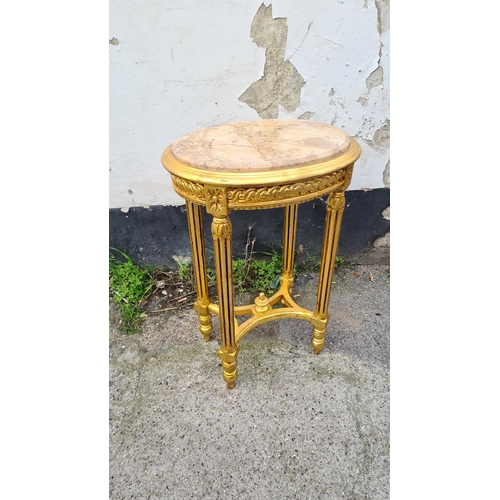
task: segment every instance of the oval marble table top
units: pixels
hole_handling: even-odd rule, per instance
[[[183,163],[199,169],[222,172],[240,172],[277,170],[323,162],[336,157],[349,149],[351,142],[350,137],[340,129],[321,123],[304,120],[269,119],[271,120],[256,120],[222,124],[208,127],[186,134],[172,144],[172,155]]]

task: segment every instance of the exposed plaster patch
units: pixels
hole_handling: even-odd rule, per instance
[[[384,170],[383,175],[383,181],[384,185],[388,188],[390,188],[390,160],[389,160]]]
[[[390,220],[390,207],[389,205],[382,213],[382,217],[386,220]]]
[[[383,84],[383,76],[384,74],[383,69],[380,65],[367,77],[366,81],[366,85],[368,89],[369,90]]]
[[[375,4],[377,9],[377,29],[381,35],[386,31],[390,29],[390,0],[375,0]]]
[[[316,112],[312,112],[308,111],[306,112],[305,112],[297,118],[300,119],[302,119],[307,120],[313,117],[315,113]]]
[[[368,144],[376,150],[383,153],[389,149],[390,143],[390,122],[387,118],[382,126],[378,129],[375,132],[371,140],[364,139]]]
[[[335,93],[335,92],[334,88],[331,88],[331,89],[328,95],[330,96],[328,97],[332,97]]]
[[[291,112],[296,110],[300,103],[300,94],[305,81],[294,66],[289,61],[284,59],[286,47],[288,29],[286,18],[272,18],[272,4],[267,7],[263,3],[258,10],[252,22],[250,34],[257,46],[266,48],[266,58],[263,77],[252,85],[239,97],[239,101],[243,102],[257,111],[260,117],[264,119],[277,118],[280,104],[286,111]]]
[[[122,211],[120,212],[127,213],[129,212],[129,207],[124,207],[120,209]]]
[[[113,38],[109,40],[109,44],[116,45],[120,44],[119,43],[119,40],[114,37]]]
[[[390,247],[390,231],[383,236],[377,239],[374,243],[374,248],[386,248]]]
[[[127,191],[131,196],[133,193],[132,189],[128,189]]]
[[[365,97],[362,97],[358,98],[357,102],[358,102],[364,107],[366,107],[368,103],[368,99],[364,98]]]

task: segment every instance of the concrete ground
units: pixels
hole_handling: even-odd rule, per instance
[[[141,335],[123,335],[118,332],[116,310],[110,308],[110,499],[389,499],[389,266],[372,258],[371,263],[340,267],[334,279],[325,347],[317,357],[312,352],[310,323],[299,320],[285,320],[268,323],[250,332],[242,341],[238,361],[239,377],[234,390],[228,390],[222,378],[220,362],[217,356],[219,325],[215,316],[212,340],[206,344],[198,330],[196,314],[191,308],[174,314],[146,318]],[[317,274],[298,275],[294,291],[300,305],[314,310]]]

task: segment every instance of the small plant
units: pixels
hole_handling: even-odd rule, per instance
[[[190,263],[191,262],[181,262],[180,260],[176,260],[177,270],[178,273],[181,279],[187,280],[191,282],[192,284],[192,267]]]
[[[318,256],[310,255],[307,251],[303,246],[304,245],[299,245],[298,251],[296,253],[297,270],[300,272],[311,272],[319,270],[321,262],[321,258]]]
[[[215,270],[211,269],[212,268],[207,268],[207,278],[209,283],[215,283],[216,281],[216,275]]]
[[[236,290],[240,292],[243,292],[246,286],[247,276],[246,268],[247,268],[245,259],[237,259],[232,261],[233,281],[233,285]]]
[[[120,329],[124,332],[136,332],[140,330],[141,320],[144,316],[193,306],[196,293],[192,263],[177,261],[177,270],[173,271],[159,267],[145,266],[138,267],[127,254],[112,247],[109,259],[109,288],[112,299],[121,311]],[[255,239],[250,240],[250,227],[244,258],[233,260],[232,264],[234,289],[236,293],[253,292],[263,292],[271,294],[277,291],[279,287],[283,261],[282,251],[262,252],[264,258],[256,258],[253,249]],[[299,246],[294,267],[294,275],[298,272],[316,271],[320,265],[320,259],[309,254]],[[217,292],[212,289],[216,286],[216,272],[208,267],[207,272],[208,285],[213,294]],[[340,256],[336,258],[336,267],[351,265]]]
[[[146,266],[142,270],[133,263],[131,258],[122,251],[112,248],[113,252],[118,252],[124,260],[118,258],[117,256],[110,252],[109,263],[109,288],[113,296],[113,300],[120,309],[122,314],[121,329],[126,332],[136,332],[140,326],[141,313],[140,304],[150,291],[153,285],[154,279],[154,271],[150,266]]]
[[[253,260],[250,267],[249,276],[250,285],[249,288],[253,291],[276,291],[279,285],[280,277],[282,271],[283,259],[282,254],[273,250],[272,252],[263,252],[264,255],[270,256],[270,260]],[[294,271],[297,269],[294,266]]]

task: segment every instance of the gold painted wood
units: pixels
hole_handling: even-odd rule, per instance
[[[326,325],[329,318],[328,313],[328,307],[330,299],[331,286],[332,282],[339,239],[342,217],[345,203],[344,192],[330,194],[328,199],[320,270],[318,288],[316,307],[314,317],[318,322],[314,327],[311,343],[315,354],[318,354],[324,345],[324,337],[326,330]]]
[[[174,190],[186,200],[186,204],[197,295],[195,306],[205,340],[209,340],[212,331],[211,314],[218,314],[221,325],[221,342],[219,356],[222,361],[223,376],[228,388],[233,388],[237,378],[237,356],[241,339],[255,327],[270,321],[293,318],[309,321],[313,327],[312,344],[314,353],[318,354],[324,345],[332,280],[344,206],[344,192],[351,180],[354,163],[360,156],[361,150],[357,142],[339,129],[323,124],[301,120],[257,120],[210,127],[187,134],[166,149],[162,156],[162,164],[171,173]],[[283,267],[280,279],[280,289],[269,299],[262,292],[251,305],[235,307],[232,274],[232,227],[228,216],[232,210],[249,210],[270,208],[284,206]],[[316,307],[314,311],[307,310],[296,304],[291,295],[298,209],[299,204],[329,194],[328,200]],[[219,303],[213,303],[208,295],[205,248],[203,239],[202,206],[213,216],[212,231]],[[237,317],[243,315],[251,317],[239,325]]]
[[[198,314],[200,325],[200,330],[204,337],[205,341],[209,341],[213,330],[211,318],[208,308],[210,301],[208,293],[208,284],[206,266],[206,258],[202,214],[202,209],[200,205],[196,205],[187,199],[186,204],[189,234],[192,253],[192,259],[195,282],[195,286],[197,294],[197,299],[193,307]]]
[[[295,250],[296,232],[298,212],[298,205],[296,204],[285,206],[284,213],[284,217],[283,256],[283,262],[282,273],[280,279],[280,284],[287,283],[289,291],[293,284],[294,277],[293,273],[294,257]]]
[[[212,231],[219,303],[218,313],[220,317],[221,331],[221,347],[219,351],[219,357],[222,361],[223,373],[223,377],[227,384],[227,388],[233,388],[238,375],[237,372],[237,356],[238,346],[236,342],[236,325],[234,319],[234,299],[232,269],[232,230],[231,223],[227,215],[214,216],[212,224]],[[213,210],[219,211],[219,206]]]

